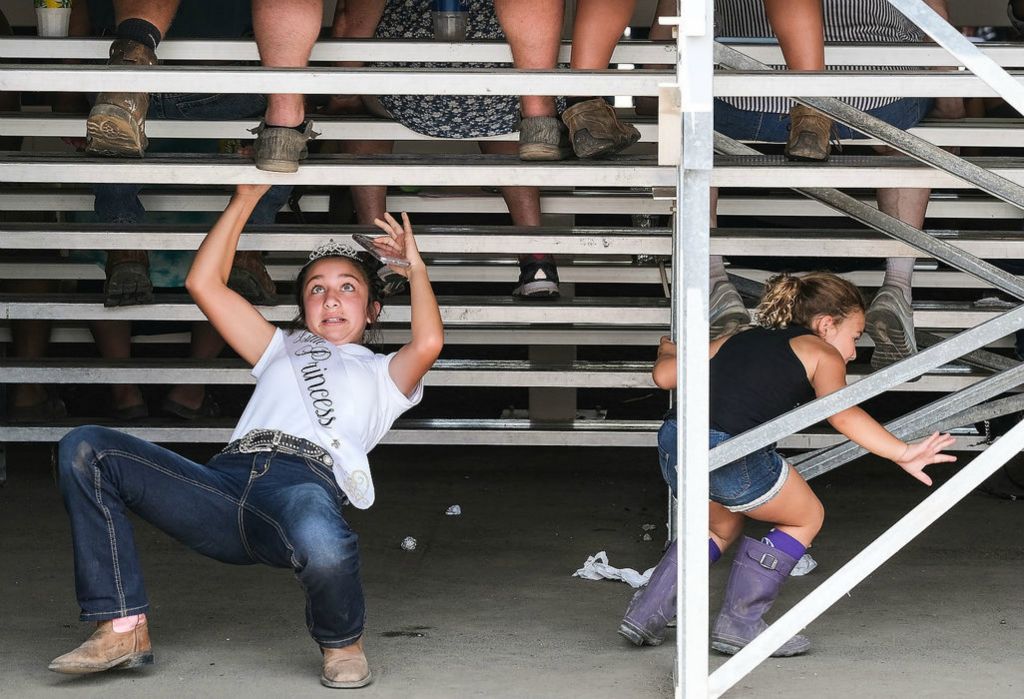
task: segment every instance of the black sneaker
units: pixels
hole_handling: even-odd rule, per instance
[[[551,259],[531,259],[520,264],[520,271],[519,284],[513,291],[513,296],[525,298],[551,298],[559,296],[557,267]]]

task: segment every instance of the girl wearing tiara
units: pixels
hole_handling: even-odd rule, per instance
[[[314,251],[295,281],[298,316],[291,332],[276,328],[226,284],[242,228],[269,185],[240,185],[199,249],[185,285],[197,304],[236,353],[251,365],[258,383],[227,447],[204,466],[148,442],[103,427],[83,426],[69,432],[59,445],[60,487],[71,519],[77,596],[83,621],[97,622],[96,632],[77,649],[55,659],[48,667],[57,672],[80,675],[153,663],[146,616],[149,608],[127,513],[128,509],[203,555],[234,564],[262,563],[293,570],[306,596],[306,626],[323,652],[321,683],[329,687],[364,687],[372,678],[361,646],[365,611],[356,537],[341,512],[346,503],[365,510],[374,502],[374,489],[366,454],[382,439],[398,416],[421,400],[422,379],[442,350],[443,330],[438,307],[407,216],[374,221],[386,233],[372,241],[380,254],[409,261],[407,267],[392,266],[390,271],[407,277],[411,295],[411,341],[389,355],[376,354],[361,344],[382,310],[378,280],[371,257],[334,241]]]
[[[831,273],[813,273],[799,277],[782,274],[770,279],[757,312],[760,326],[710,342],[710,444],[711,448],[814,399],[846,386],[846,364],[856,357],[856,343],[865,327],[865,306],[859,290],[851,283]],[[740,539],[720,612],[712,628],[711,648],[734,655],[767,627],[762,618],[778,596],[782,584],[819,531],[824,519],[824,507],[798,472],[769,445],[710,473],[709,534],[709,561],[714,564],[728,546]],[[891,460],[920,482],[932,485],[923,469],[929,464],[955,461],[955,457],[940,453],[954,443],[953,437],[936,433],[913,445],[899,440],[859,407],[851,407],[827,418],[837,431],[872,453]],[[659,645],[664,638],[666,623],[675,613],[677,547],[673,541],[645,587],[632,599],[618,632],[637,645]],[[676,491],[676,420],[668,417],[658,434],[663,473],[674,495]],[[657,385],[668,390],[676,387],[676,345],[666,336],[662,341],[652,374]],[[797,634],[772,655],[787,656],[806,653],[810,640]],[[740,538],[748,518],[773,525],[762,539]]]

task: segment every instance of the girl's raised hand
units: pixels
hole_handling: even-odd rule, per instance
[[[930,464],[956,461],[956,456],[940,453],[955,444],[955,438],[947,434],[941,434],[936,432],[920,442],[909,444],[903,456],[895,461],[906,472],[926,485],[932,485],[932,479],[922,470]]]
[[[424,264],[415,241],[410,221],[407,213],[402,212],[402,223],[398,222],[390,213],[385,213],[384,220],[378,219],[374,220],[375,225],[384,231],[387,235],[375,237],[372,242],[384,256],[403,258],[410,262],[410,266],[406,268],[389,265],[389,269],[397,274],[407,277],[413,269],[423,268]]]

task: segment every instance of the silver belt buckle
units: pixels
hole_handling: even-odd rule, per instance
[[[272,441],[271,443],[273,448],[276,449],[281,445],[281,441],[283,434],[281,431],[274,431]]]
[[[253,453],[259,451],[254,444],[254,436],[255,431],[250,431],[243,436],[239,441],[238,451],[242,453]]]

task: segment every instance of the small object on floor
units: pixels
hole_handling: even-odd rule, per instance
[[[412,551],[416,549],[417,545],[417,540],[410,536],[405,537],[401,543],[401,548],[406,551]]]
[[[652,540],[652,536],[648,533],[645,532],[642,536],[642,540],[645,541],[650,541]]]
[[[814,570],[818,565],[814,558],[809,554],[805,552],[797,562],[790,574],[792,576],[803,576],[808,574]]]
[[[570,142],[568,129],[561,119],[552,116],[524,117],[519,126],[519,159],[526,161],[554,161],[563,160],[571,156],[573,152],[572,146]]]
[[[643,531],[647,532],[655,530],[657,526],[653,524],[647,523],[648,524],[643,524],[641,527]]]
[[[593,98],[570,106],[562,113],[562,119],[569,128],[569,136],[575,153],[580,159],[605,157],[620,151],[637,142],[640,137],[639,131],[631,124],[619,120],[613,107],[602,98]]]
[[[168,396],[164,398],[161,404],[161,411],[167,414],[178,417],[185,420],[192,421],[198,420],[204,418],[213,418],[220,417],[222,413],[220,406],[207,390],[202,401],[198,408],[192,408],[179,402],[174,400]]]
[[[631,568],[617,568],[609,564],[608,557],[606,551],[601,551],[592,556],[589,556],[582,567],[573,573],[573,577],[578,577],[590,580],[618,580],[624,582],[634,588],[639,588],[647,583],[655,567],[646,570],[643,574]]]
[[[784,150],[785,154],[790,160],[823,162],[828,160],[830,155],[830,139],[833,123],[831,119],[817,110],[801,105],[794,105],[790,111],[790,127],[788,139]]]
[[[883,285],[876,294],[865,315],[865,328],[875,345],[870,362],[873,369],[879,370],[916,353],[917,349],[913,321],[913,309],[900,289],[890,285]]]
[[[444,513],[448,516],[459,516],[463,513],[460,505],[456,504],[448,507]]]
[[[709,340],[713,340],[726,335],[731,334],[742,328],[751,324],[751,318],[739,293],[731,282],[726,281],[716,284],[710,295],[709,304]]]
[[[305,159],[308,155],[307,142],[321,135],[312,129],[312,121],[307,120],[303,123],[301,131],[291,127],[267,125],[265,121],[261,121],[259,125],[249,132],[256,134],[254,149],[255,166],[260,170],[285,173],[297,172],[300,161]]]
[[[543,259],[530,259],[520,264],[520,275],[518,285],[513,291],[514,297],[535,299],[544,298],[555,298],[559,296],[557,268],[553,260],[545,258]]]

